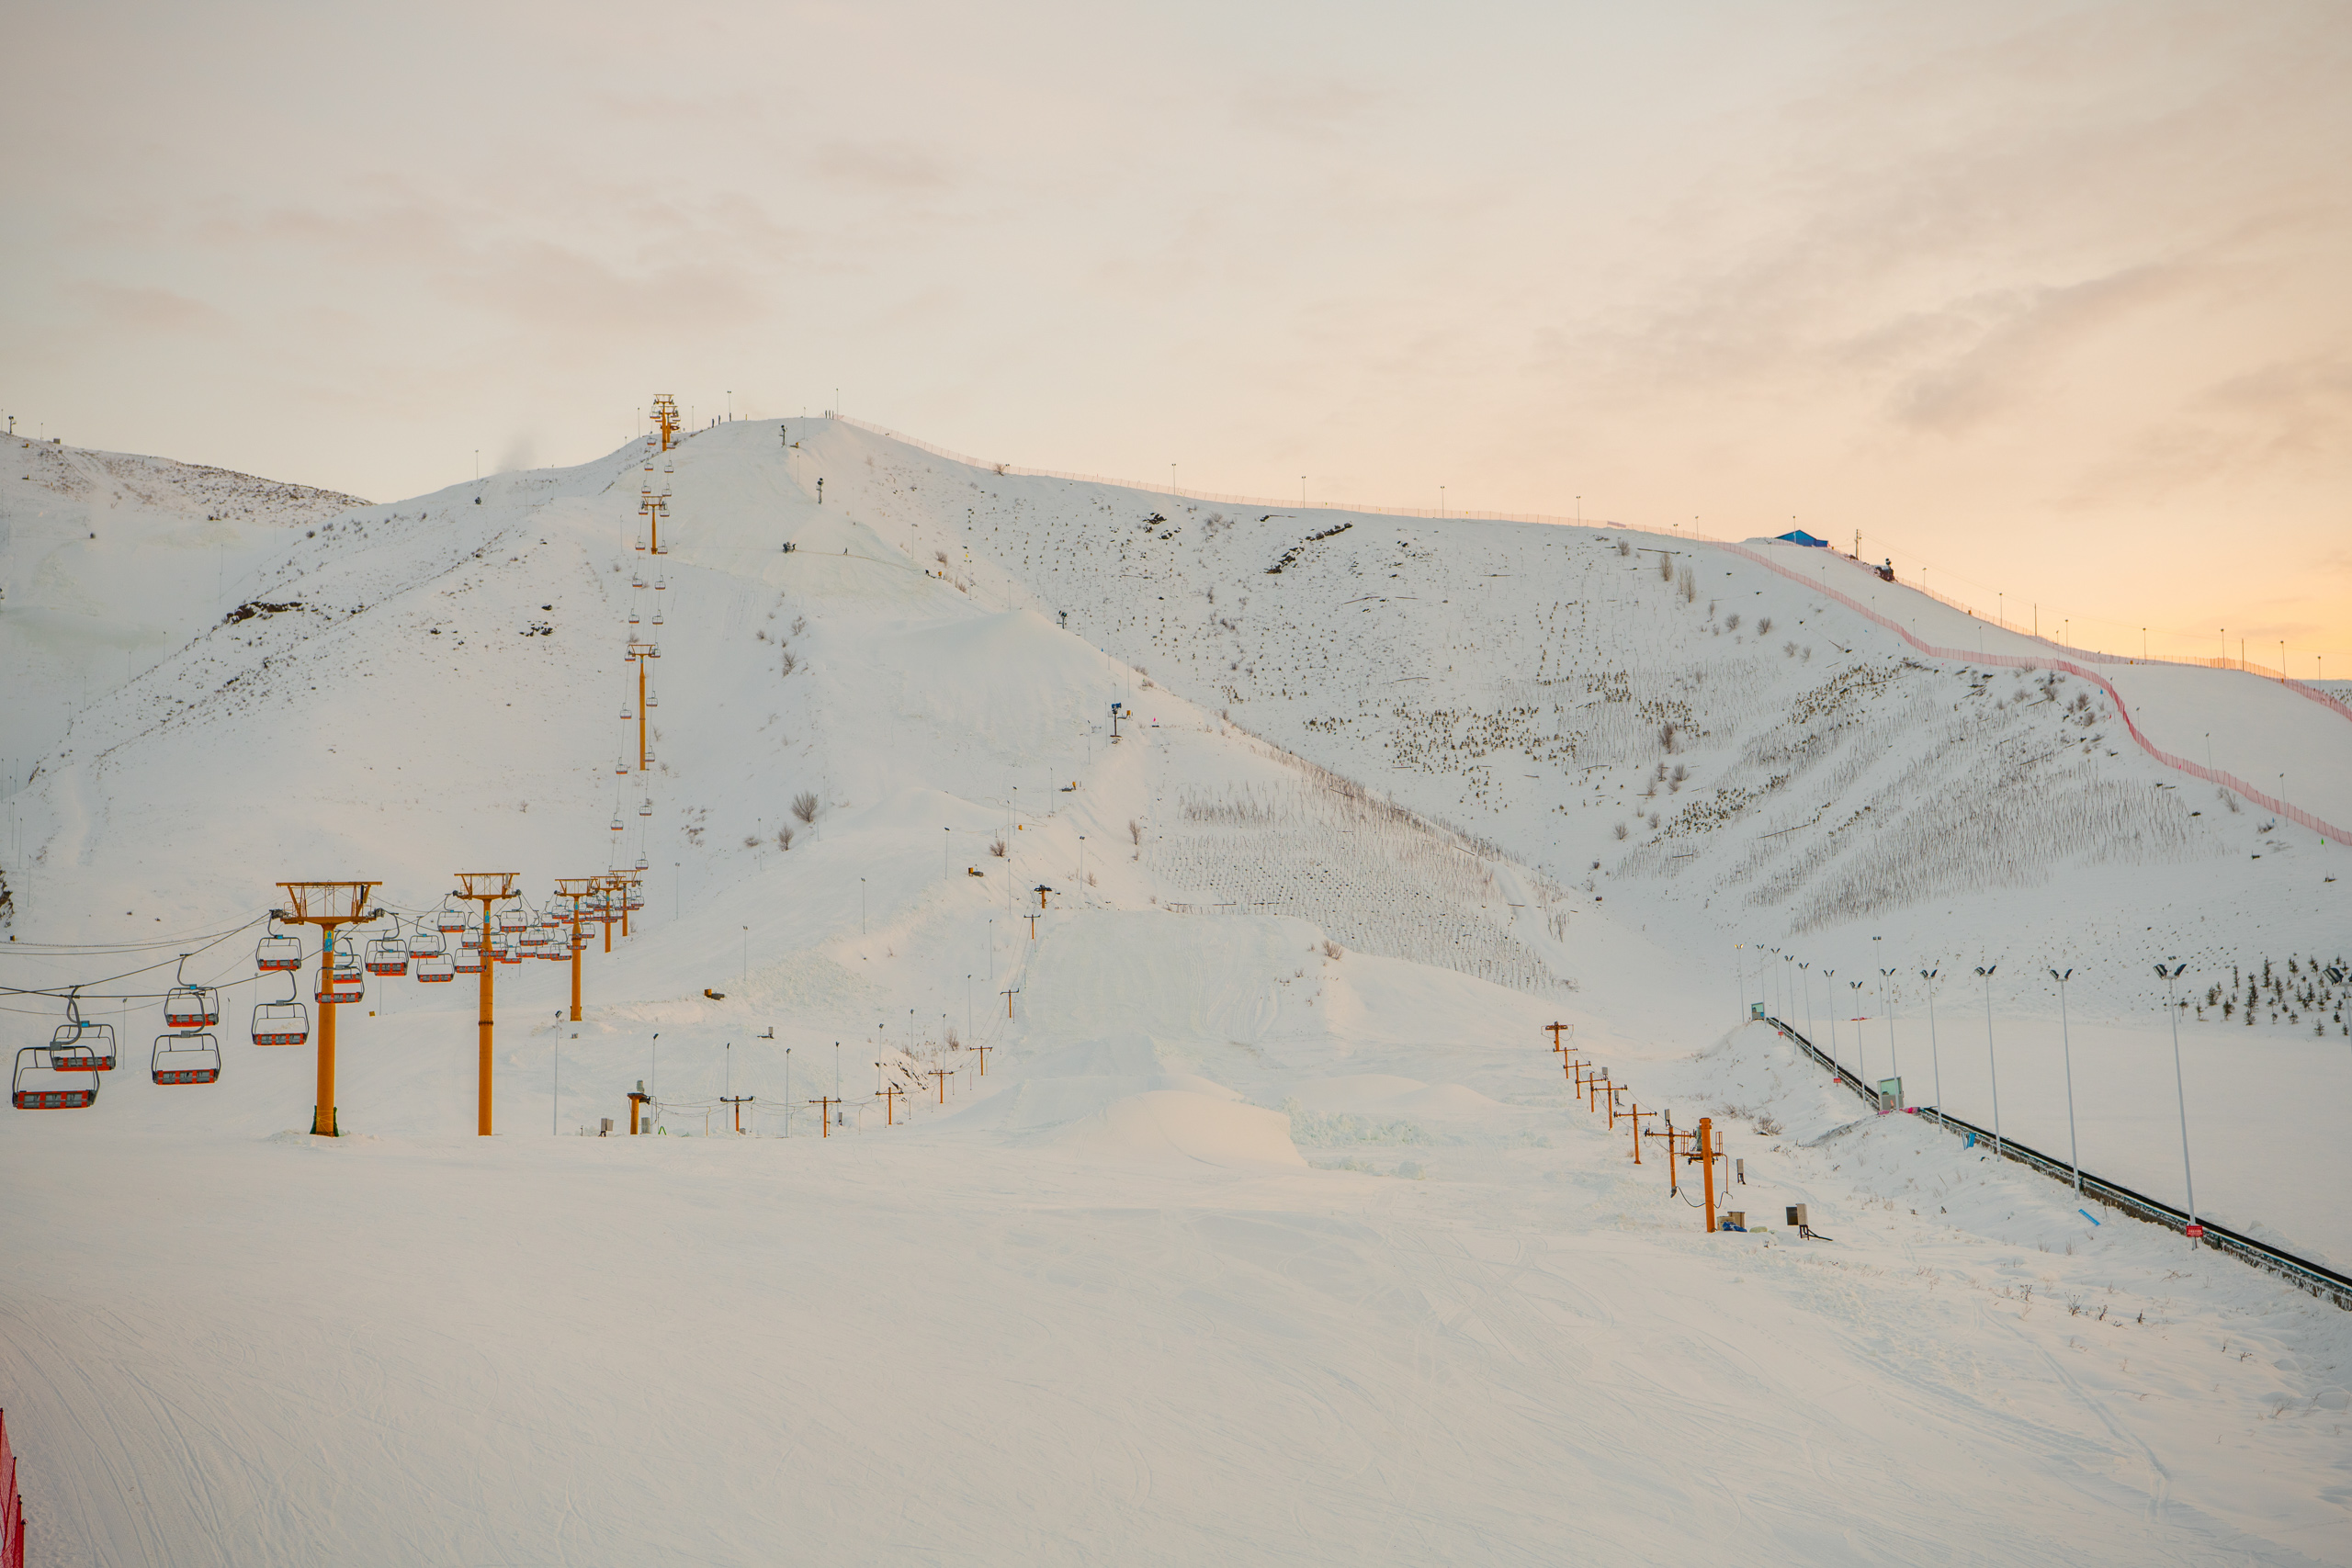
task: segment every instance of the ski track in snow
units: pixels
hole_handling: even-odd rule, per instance
[[[1703,545],[1620,531],[1252,511],[969,468],[838,423],[718,425],[649,466],[641,450],[379,506],[190,469],[161,491],[141,459],[42,451],[48,487],[0,505],[30,689],[0,720],[40,776],[12,797],[10,986],[136,971],[267,908],[277,876],[369,875],[404,915],[430,911],[459,866],[515,866],[529,889],[644,856],[646,905],[608,958],[592,934],[583,1021],[562,1021],[562,966],[499,971],[498,1139],[472,1131],[472,991],[378,979],[343,1018],[339,1142],[306,1138],[311,1053],[243,1044],[256,927],[197,953],[190,976],[226,986],[220,1084],[146,1082],[154,1002],[92,1004],[124,1037],[96,1107],[0,1122],[0,1380],[42,1563],[1529,1562],[2352,1562],[2352,1316],[2143,1224],[2086,1222],[2066,1191],[1906,1118],[1868,1118],[1770,1029],[1734,1024],[1776,946],[1809,964],[1773,1010],[1851,1060],[1990,1122],[1979,963],[1999,961],[1993,1017],[2007,1131],[2050,1151],[2066,1146],[2049,962],[2077,968],[2069,1014],[2085,1166],[2169,1197],[2178,1138],[2152,957],[2188,954],[2197,984],[2346,948],[2337,851],[2172,788],[2075,689],[1914,659],[1870,624]],[[2313,1127],[2352,1111],[2345,1037],[2236,1018],[2183,1023],[2200,1205],[2341,1266],[2340,1157],[2278,1127],[2281,1085]],[[2345,821],[2352,727],[2220,671],[2108,671],[2159,745],[2211,728],[2230,767]],[[1556,1021],[1647,1110],[1717,1119],[1754,1231],[1708,1236],[1650,1148],[1577,1100],[1541,1026]],[[53,631],[101,583],[114,615],[181,639],[125,683],[64,692],[101,626]],[[211,541],[225,603],[169,597],[135,549],[107,565],[70,536]],[[616,777],[629,614],[659,643],[651,774]],[[1978,633],[1948,606],[1874,587],[1869,603],[1952,646]],[[564,1136],[614,1114],[642,1077],[663,1133],[634,1142]],[[670,484],[669,556],[631,549],[640,485]],[[1932,1048],[1917,978],[1878,1003],[1879,967],[1942,966]],[[10,1048],[47,1035],[55,1006],[7,998]],[[51,953],[33,942],[158,943],[133,955]],[[1775,1222],[1794,1202],[1835,1242],[1802,1243]],[[712,1137],[735,1092],[760,1137]],[[858,1102],[820,1139],[812,1096]]]

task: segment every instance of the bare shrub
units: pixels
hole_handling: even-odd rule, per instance
[[[1678,580],[1678,586],[1681,596],[1686,603],[1695,603],[1696,597],[1695,576],[1692,568],[1686,566],[1680,570]]]
[[[1614,835],[1617,840],[1623,840],[1628,837],[1628,829],[1625,824],[1621,822],[1614,827]]]
[[[1628,557],[1631,553],[1631,547],[1629,542],[1622,539],[1617,542],[1617,552],[1621,557]]]
[[[787,677],[796,671],[798,661],[795,654],[786,649],[781,655],[780,663],[781,674]]]
[[[793,830],[787,827],[778,829],[775,838],[775,841],[780,851],[789,852],[794,836]]]
[[[1661,581],[1672,584],[1675,575],[1675,570],[1670,555],[1660,551],[1659,574]]]
[[[1343,950],[1336,942],[1327,939],[1321,943],[1325,958],[1336,961],[1341,957]]]
[[[750,849],[757,847],[760,839],[755,835],[746,835],[743,840],[743,847]]]
[[[934,559],[943,566],[949,563],[949,558],[945,550],[934,550]]]
[[[1736,613],[1733,613],[1724,617],[1724,625],[1727,630],[1736,631],[1741,624],[1741,616]]]
[[[1141,840],[1142,829],[1138,819],[1131,818],[1127,824],[1133,842],[1139,846]]]
[[[1773,622],[1770,615],[1760,616],[1757,624],[1757,631],[1759,636],[1769,635],[1772,628]]]
[[[988,850],[990,855],[999,858],[1006,858],[1008,847],[1005,840],[1001,837],[991,840]]]
[[[797,636],[802,635],[806,631],[807,625],[805,617],[796,617],[791,628],[792,635]]]
[[[790,808],[793,815],[805,824],[812,824],[820,807],[818,797],[813,793],[804,791],[795,795]]]

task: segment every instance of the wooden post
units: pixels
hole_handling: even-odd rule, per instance
[[[820,1136],[830,1137],[831,1113],[831,1107],[843,1102],[832,1097],[820,1097],[807,1102],[820,1105]]]
[[[1716,1230],[1712,1118],[1702,1117],[1700,1121],[1695,1146],[1704,1169],[1705,1218],[1707,1231],[1711,1234]]]

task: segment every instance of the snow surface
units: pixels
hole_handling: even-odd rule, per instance
[[[220,1084],[147,1083],[154,1002],[92,1002],[127,1047],[95,1109],[0,1120],[0,1379],[43,1563],[1435,1561],[2352,1562],[2352,1316],[2144,1224],[2083,1217],[2068,1192],[1908,1118],[1871,1118],[1745,1010],[1761,962],[1804,982],[1772,1009],[1829,1043],[1989,1121],[1981,963],[1999,962],[1992,1000],[2006,1131],[2064,1150],[2055,997],[2025,976],[2072,964],[2071,1040],[2085,1165],[2174,1200],[2179,1147],[2154,957],[2190,958],[2187,985],[2346,949],[2341,851],[2170,783],[2064,684],[1940,665],[1756,566],[1668,536],[1322,513],[1265,517],[1102,487],[977,471],[836,423],[722,424],[649,466],[644,449],[281,528],[243,597],[302,607],[222,624],[83,707],[12,805],[8,985],[157,993],[175,967],[229,987]],[[257,919],[280,876],[375,876],[393,910],[429,912],[459,868],[517,868],[532,894],[612,862],[647,862],[646,908],[585,965],[587,1018],[564,1022],[565,965],[501,969],[497,1139],[474,1138],[472,989],[378,979],[343,1019],[339,1141],[307,1137],[311,1053],[243,1044]],[[2352,1257],[2332,1127],[2352,1106],[2352,1050],[2326,1013],[2181,1025],[2200,1208],[2313,1255]],[[2237,725],[2224,767],[2336,782],[2352,728],[2310,703],[2264,709],[2222,671],[2149,671],[2143,728]],[[1718,1119],[1754,1231],[1708,1236],[1660,1157],[1574,1097],[1544,1023],[1652,1110]],[[658,643],[653,774],[620,776],[629,615]],[[582,1139],[639,1079],[657,1096],[660,1136]],[[639,487],[668,482],[672,555],[632,550]],[[8,1044],[45,1038],[58,1007],[15,997]],[[1845,982],[1899,967],[1894,1018]],[[1777,1222],[1798,1201],[1830,1241],[1802,1242]],[[1917,968],[1940,966],[1932,1055]]]

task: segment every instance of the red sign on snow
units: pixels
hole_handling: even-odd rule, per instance
[[[2190,1224],[2185,1227],[2185,1235],[2190,1239],[2199,1239],[2205,1235],[2205,1227],[2199,1224]]]

